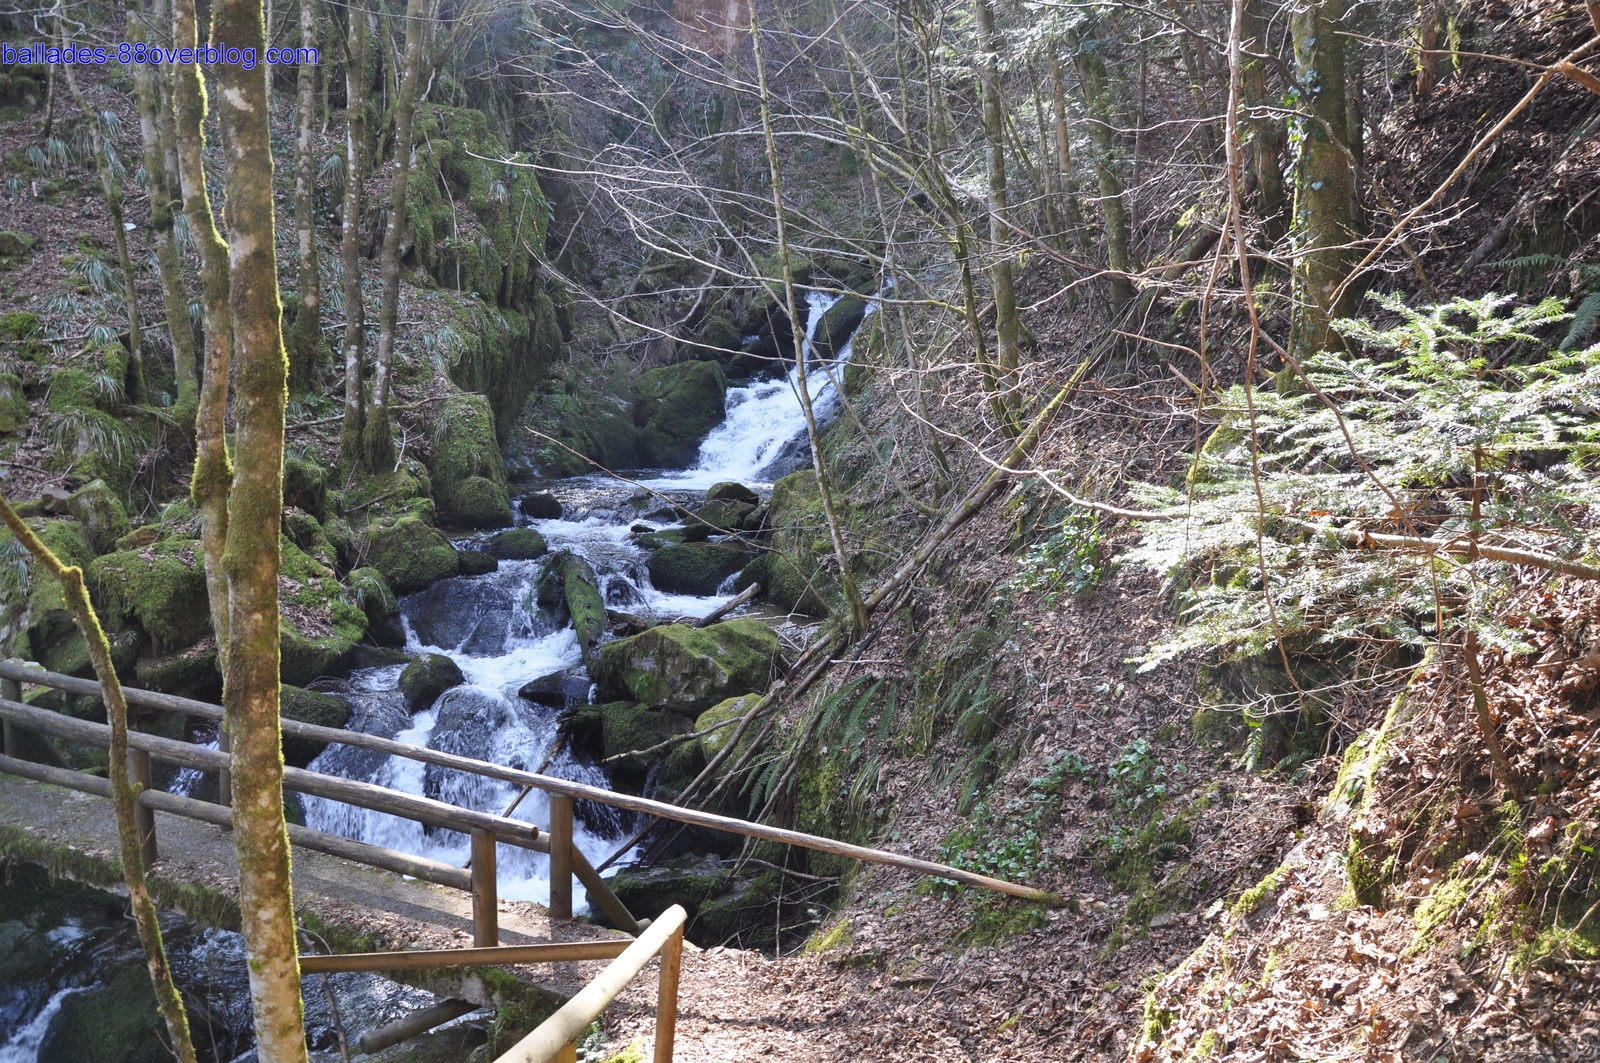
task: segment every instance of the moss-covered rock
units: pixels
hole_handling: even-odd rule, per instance
[[[111,627],[120,628],[130,621],[137,621],[150,636],[157,656],[170,654],[194,645],[211,632],[209,605],[200,544],[195,538],[165,538],[141,549],[115,552],[96,558],[88,567],[88,582],[103,620]]]
[[[458,562],[455,548],[443,534],[428,525],[418,515],[410,514],[398,519],[369,525],[358,541],[369,566],[379,571],[397,594],[404,594],[423,589],[440,579],[457,574]]]
[[[0,314],[0,350],[8,353],[20,361],[27,361],[39,364],[49,364],[50,347],[43,340],[43,325],[38,315],[28,312],[14,311]]]
[[[162,657],[142,657],[136,662],[136,684],[141,688],[215,703],[221,698],[222,680],[217,652],[214,640],[208,640],[181,652]]]
[[[593,472],[597,466],[608,469],[634,468],[643,464],[640,436],[631,416],[631,401],[616,400],[597,387],[583,386],[571,379],[562,388],[543,391],[530,399],[521,419],[551,440],[516,441],[511,450],[523,474],[563,477]]]
[[[620,701],[595,706],[600,719],[601,753],[606,758],[646,750],[676,735],[688,732],[693,725],[689,719],[674,712],[657,710],[639,703]],[[658,752],[647,756],[626,757],[609,765],[614,774],[614,782],[630,790],[642,785],[650,768],[664,757]]]
[[[398,601],[383,574],[370,567],[353,569],[346,578],[346,586],[353,601],[366,614],[368,638],[380,645],[387,646],[404,645],[404,631],[399,619]]]
[[[828,359],[836,358],[863,320],[868,306],[867,300],[856,294],[847,294],[834,303],[823,315],[813,334],[813,347],[818,357]]]
[[[325,468],[301,457],[289,456],[284,461],[283,501],[285,506],[298,507],[322,523],[327,517],[327,482]]]
[[[465,678],[458,665],[450,658],[441,654],[426,653],[414,657],[402,672],[400,678],[400,686],[408,707],[413,713],[424,711],[431,707],[442,693],[465,682]]]
[[[643,549],[653,551],[669,546],[681,544],[689,540],[686,528],[666,528],[658,531],[642,532],[635,533],[631,538],[634,544]]]
[[[732,722],[743,718],[761,697],[756,693],[726,699],[703,712],[695,721],[694,728],[695,732],[708,732],[696,740],[705,760],[709,763],[726,748],[738,726]],[[749,730],[741,737],[738,748],[724,762],[723,767],[728,768],[738,761],[753,742],[755,735],[753,730]]]
[[[705,902],[724,891],[731,880],[730,872],[716,856],[698,857],[690,856],[667,861],[653,867],[624,869],[608,880],[613,892],[635,918],[655,918],[674,904],[680,904],[693,916]]]
[[[580,649],[586,662],[592,664],[595,646],[607,627],[607,616],[597,577],[589,563],[571,551],[562,551],[550,558],[540,582],[538,593],[541,604],[548,606],[557,601],[565,607],[575,629]],[[555,591],[558,586],[560,590],[558,599]]]
[[[336,578],[330,565],[304,552],[286,537],[280,536],[280,672],[283,682],[301,685],[339,673],[354,647],[366,633],[367,617]]]
[[[511,509],[492,411],[486,397],[475,394],[456,394],[444,401],[435,425],[431,468],[440,518],[444,523],[466,527],[499,527],[511,523]]]
[[[720,366],[713,362],[687,361],[646,372],[639,377],[635,385],[636,397],[633,422],[640,429],[646,460],[665,466],[686,466],[697,456],[701,439],[724,418],[726,382]]]
[[[29,556],[24,562],[29,574],[26,586],[8,581],[0,584],[0,615],[8,620],[14,617],[21,636],[13,651],[36,659],[51,646],[68,638],[77,630],[58,582]],[[72,520],[51,520],[32,518],[26,522],[48,549],[66,564],[86,568],[93,557],[81,524]],[[13,538],[9,530],[0,527],[0,543],[11,543]]]
[[[609,700],[630,700],[685,714],[696,714],[732,696],[767,690],[779,652],[778,638],[770,628],[756,620],[732,620],[699,629],[680,624],[663,625],[601,647],[595,673],[601,696]]]
[[[821,495],[814,472],[805,470],[782,478],[775,484],[769,505],[767,521],[772,531],[772,549],[765,566],[766,597],[771,602],[792,612],[818,616],[828,615],[828,604],[837,594],[835,579],[825,569],[824,561],[831,553]]]
[[[501,530],[494,534],[489,540],[487,547],[489,553],[502,560],[521,560],[534,559],[545,555],[548,551],[546,540],[536,529],[524,527]]]
[[[21,378],[11,373],[0,373],[0,435],[20,435],[25,433],[31,414]]]
[[[750,554],[719,544],[692,542],[679,545],[664,546],[651,554],[648,563],[651,582],[659,590],[671,593],[705,596],[715,594],[722,583],[748,563]]]
[[[743,502],[755,507],[761,500],[759,495],[753,490],[739,483],[730,481],[716,483],[706,491],[706,502],[722,501]]]
[[[284,684],[280,690],[280,713],[284,719],[336,729],[343,729],[349,721],[352,709],[345,700],[335,695]],[[326,748],[327,743],[312,739],[284,734],[283,749],[286,764],[298,767],[305,767]]]
[[[458,552],[459,574],[463,576],[475,576],[484,575],[496,571],[499,566],[499,559],[489,552],[473,549],[463,549]]]
[[[330,567],[338,563],[338,550],[327,536],[322,525],[313,515],[297,507],[289,506],[283,510],[282,532],[292,542],[302,550]]]
[[[730,534],[748,528],[750,519],[758,507],[752,503],[722,499],[708,502],[692,515],[685,519],[691,538],[708,536],[712,534]]]
[[[64,997],[37,1050],[37,1058],[40,1063],[168,1063],[173,1057],[161,1038],[164,1031],[147,971],[142,963],[132,962],[115,967],[103,985]]]
[[[519,502],[520,511],[526,518],[534,520],[547,520],[560,519],[563,514],[562,503],[551,494],[546,492],[534,492],[522,496]]]
[[[103,480],[95,480],[72,494],[66,501],[66,512],[82,525],[91,549],[98,554],[112,549],[118,539],[130,532],[130,522],[122,502]]]

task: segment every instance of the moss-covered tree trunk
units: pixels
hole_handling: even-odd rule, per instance
[[[110,644],[89,599],[80,567],[64,565],[4,500],[0,500],[0,518],[38,563],[60,582],[64,599],[86,641],[91,661],[100,685],[111,733],[107,773],[117,828],[119,855],[129,900],[160,1013],[167,1029],[169,1046],[180,1063],[196,1063],[187,1014],[168,965],[156,910],[149,894],[135,814],[138,792],[128,773],[128,715],[126,701],[112,662]]]
[[[1248,114],[1247,123],[1250,151],[1250,179],[1256,194],[1256,212],[1260,220],[1262,235],[1269,244],[1276,243],[1287,231],[1288,197],[1283,177],[1281,158],[1288,139],[1282,119],[1267,109],[1275,102],[1269,94],[1267,67],[1270,43],[1267,33],[1267,21],[1262,8],[1264,0],[1243,0],[1240,11],[1241,55],[1241,94]]]
[[[408,0],[406,10],[406,44],[403,71],[395,107],[395,128],[394,171],[390,187],[389,211],[380,260],[382,287],[378,340],[372,383],[372,391],[363,426],[364,454],[368,468],[374,472],[388,472],[395,460],[389,405],[390,383],[398,315],[400,242],[406,226],[406,188],[412,161],[414,109],[421,62],[425,8],[424,0]]]
[[[184,211],[201,259],[202,319],[204,335],[204,369],[195,424],[196,456],[190,490],[201,517],[201,535],[211,615],[219,652],[225,663],[228,645],[227,585],[223,562],[228,520],[227,499],[232,470],[226,432],[227,399],[232,347],[229,248],[217,229],[207,186],[203,160],[206,96],[199,66],[178,64],[173,69],[173,116]],[[173,0],[173,46],[195,48],[198,42],[195,0]]]
[[[176,393],[172,415],[182,427],[191,428],[197,406],[199,385],[194,332],[189,316],[189,299],[175,237],[173,204],[182,194],[168,178],[167,147],[163,142],[162,95],[155,70],[147,64],[134,64],[134,76],[152,231],[168,332],[172,345]],[[129,11],[127,23],[130,40],[157,43],[165,18],[165,5],[157,0],[145,11]]]
[[[1070,121],[1067,109],[1063,74],[1057,50],[1051,46],[1048,58],[1049,83],[1053,113],[1057,172],[1056,191],[1060,216],[1074,245],[1081,250],[1085,249],[1083,213],[1078,197],[1070,141]]]
[[[312,140],[315,105],[316,66],[304,62],[297,70],[297,114],[295,203],[298,261],[299,310],[295,318],[289,384],[292,392],[304,392],[310,388],[321,336],[321,288],[320,265],[315,237],[315,164]],[[317,45],[317,0],[300,0],[299,28],[302,48],[315,49]]]
[[[1134,295],[1131,273],[1130,231],[1120,167],[1120,155],[1113,115],[1113,87],[1101,49],[1107,42],[1097,36],[1099,28],[1093,24],[1084,29],[1073,31],[1067,36],[1088,116],[1088,130],[1095,149],[1095,169],[1099,187],[1101,211],[1106,231],[1107,264],[1111,272],[1110,291],[1113,308],[1118,310],[1130,303]]]
[[[287,366],[281,331],[274,227],[268,69],[223,64],[215,69],[220,92],[219,123],[226,149],[226,185],[232,271],[229,298],[235,350],[234,414],[237,466],[228,497],[228,529],[224,556],[229,624],[224,673],[224,705],[232,746],[234,837],[240,884],[241,932],[245,942],[258,1058],[264,1063],[305,1063],[307,1057],[297,955],[297,930],[291,894],[289,845],[284,817],[279,699],[279,553]],[[213,38],[265,52],[261,0],[214,0]]]
[[[341,225],[341,255],[344,304],[346,320],[342,343],[344,370],[344,406],[340,434],[339,460],[341,468],[348,471],[360,465],[365,397],[364,379],[365,311],[361,264],[361,223],[364,206],[363,189],[366,172],[366,25],[368,13],[359,2],[348,9],[349,29],[346,50],[346,88],[347,92],[345,178]]]
[[[129,356],[126,389],[129,401],[138,402],[146,399],[142,357],[142,340],[136,288],[136,279],[128,247],[123,208],[124,199],[120,181],[113,171],[110,152],[114,150],[103,135],[100,115],[90,106],[77,81],[72,64],[63,64],[69,90],[90,131],[96,171],[101,184],[102,194],[110,215],[114,246],[122,279],[123,292],[129,332],[128,347]],[[64,32],[58,22],[57,30],[65,47]]]
[[[989,274],[996,311],[996,361],[1001,382],[1000,406],[1006,413],[1001,426],[1010,431],[1013,398],[1010,393],[1019,364],[1019,321],[1013,277],[1009,209],[1004,142],[1005,126],[998,51],[1000,47],[991,0],[973,0],[980,44],[976,62],[980,91],[988,197],[989,245]]]
[[[1342,285],[1353,261],[1352,174],[1346,139],[1346,37],[1342,34],[1347,0],[1315,0],[1294,10],[1291,19],[1296,75],[1307,96],[1299,105],[1307,116],[1299,121],[1299,157],[1297,162],[1293,230],[1295,255],[1293,320],[1290,351],[1298,359],[1337,342],[1330,322],[1353,311],[1358,292],[1355,285]]]

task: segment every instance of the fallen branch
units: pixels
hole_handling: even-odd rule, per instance
[[[691,627],[698,628],[705,628],[715,623],[736,609],[760,594],[762,589],[758,583],[752,583],[737,595],[705,616],[694,623]]]

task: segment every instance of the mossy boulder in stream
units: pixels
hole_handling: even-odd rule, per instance
[[[724,418],[726,382],[720,366],[709,361],[687,361],[646,372],[637,379],[634,424],[639,427],[647,460],[660,465],[678,467],[687,466],[698,454],[701,439]]]
[[[600,718],[601,753],[606,758],[648,750],[674,736],[688,732],[693,726],[692,720],[673,712],[653,709],[644,704],[622,701],[599,705],[595,709]],[[629,757],[606,765],[613,773],[613,781],[627,789],[635,789],[643,785],[650,768],[664,758],[664,752],[658,751],[649,755]]]
[[[576,632],[580,650],[586,662],[593,664],[595,646],[606,630],[608,620],[598,578],[587,561],[570,551],[561,551],[550,558],[540,579],[537,592],[539,604],[549,607],[558,604],[564,605]]]
[[[195,539],[170,537],[136,550],[117,551],[95,559],[88,567],[88,582],[104,622],[112,629],[119,629],[131,621],[137,621],[150,636],[157,656],[172,653],[195,644],[212,631],[200,541]]]
[[[404,594],[423,589],[441,579],[458,574],[457,552],[449,540],[440,532],[427,524],[417,514],[409,514],[392,521],[385,521],[369,526],[363,536],[363,550],[369,566],[378,570],[397,594]]]
[[[777,635],[759,620],[729,620],[700,630],[681,624],[663,625],[601,647],[595,674],[601,697],[611,700],[628,700],[683,714],[697,714],[732,696],[767,690],[780,652]]]
[[[862,322],[868,306],[867,300],[857,294],[846,294],[825,311],[813,334],[813,348],[820,359],[832,359],[838,356]]]
[[[338,673],[367,629],[367,617],[336,578],[332,567],[303,551],[286,537],[280,536],[280,671],[283,682],[301,685]]]
[[[465,683],[465,677],[454,660],[441,654],[426,653],[414,657],[401,673],[399,683],[408,708],[414,713],[428,710],[443,692]]]
[[[493,527],[511,524],[511,508],[496,434],[493,412],[485,395],[457,394],[445,399],[435,425],[431,471],[441,520],[447,524],[469,527]]]
[[[548,545],[542,534],[533,528],[520,527],[506,529],[495,533],[488,541],[487,552],[500,560],[523,560],[534,559],[545,555],[548,551]]]
[[[280,693],[280,712],[284,719],[336,729],[343,729],[350,719],[351,707],[345,700],[335,695],[283,684]],[[285,762],[294,767],[305,767],[326,748],[327,743],[313,739],[285,734],[282,743]]]
[[[36,1051],[38,1063],[171,1063],[173,1056],[163,1042],[164,1026],[158,1013],[149,975],[142,962],[131,961],[114,968],[105,984],[65,997]]]
[[[715,594],[727,577],[741,570],[751,560],[748,553],[727,546],[703,542],[691,542],[678,545],[663,546],[650,555],[648,566],[651,582],[657,589],[668,593],[706,596]]]

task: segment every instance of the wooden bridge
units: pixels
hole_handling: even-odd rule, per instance
[[[562,986],[551,987],[570,1001],[496,1063],[538,1063],[574,1059],[576,1040],[612,999],[656,956],[661,956],[654,1058],[659,1063],[672,1059],[678,971],[686,914],[676,905],[654,922],[634,919],[572,841],[573,800],[583,799],[646,815],[892,866],[1034,900],[1051,899],[1040,891],[920,859],[686,808],[369,735],[283,719],[284,735],[344,744],[491,778],[549,794],[550,823],[545,831],[530,823],[305,769],[285,768],[284,788],[466,834],[472,842],[468,869],[294,825],[288,827],[291,845],[320,856],[295,860],[297,904],[306,888],[325,883],[326,902],[336,906],[359,895],[368,908],[394,913],[425,928],[399,951],[301,957],[302,972],[435,970],[504,964],[559,963],[610,958],[612,963],[573,996]],[[108,804],[70,800],[72,791],[108,799],[111,790],[106,779],[25,758],[30,750],[48,760],[52,746],[28,739],[33,734],[100,748],[109,747],[110,727],[24,704],[24,683],[98,698],[99,684],[15,661],[0,662],[0,720],[5,728],[0,773],[62,789],[0,782],[0,810],[39,846],[115,852],[115,827]],[[161,872],[174,862],[204,863],[210,871],[190,866],[186,879],[214,877],[232,866],[230,808],[150,788],[152,759],[217,774],[223,802],[228,798],[229,753],[131,730],[128,735],[130,776],[144,786],[136,812],[146,867]],[[502,928],[496,869],[496,844],[511,844],[550,855],[550,900],[547,916],[516,905],[510,926]],[[224,717],[220,706],[131,687],[124,692],[129,705],[217,721]],[[572,880],[575,876],[613,923],[637,941],[572,922]],[[463,1013],[444,1005],[362,1045],[371,1052]],[[454,933],[470,923],[472,947],[416,948],[416,942],[439,944],[438,932]],[[160,861],[164,850],[176,852],[176,860]],[[388,874],[363,873],[351,863]]]

